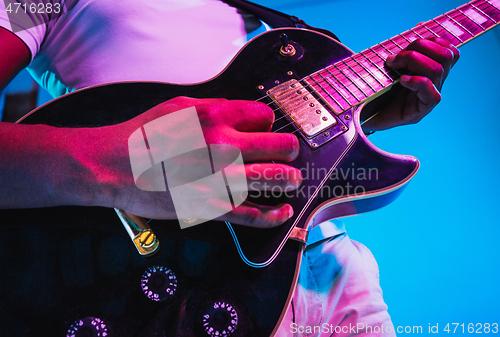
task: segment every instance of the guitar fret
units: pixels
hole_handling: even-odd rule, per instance
[[[389,80],[389,83],[387,85],[392,83],[394,80],[386,71],[385,69],[380,67],[376,62],[373,62],[372,58],[367,55],[364,55],[362,51],[361,53],[359,53],[363,58],[364,59],[368,60],[369,62],[373,64],[382,75],[382,77],[378,76],[374,76],[377,78],[381,81],[382,81],[384,77]],[[367,53],[370,51],[376,56],[382,60],[382,61],[384,60],[379,57],[381,56],[377,56],[371,48],[369,50],[363,51]],[[385,87],[385,86],[383,83],[382,85]]]
[[[328,73],[328,77],[324,77],[321,73],[319,74],[323,80],[324,81],[331,87],[337,90],[338,92],[348,105],[350,106],[356,103],[358,101],[351,102],[348,97],[354,98],[348,91],[344,90],[344,88],[343,84],[330,75],[330,74],[327,70],[326,73]],[[333,85],[337,83],[341,85],[337,89],[335,88],[337,87]],[[332,78],[331,82],[327,79]]]
[[[349,88],[345,87],[340,81],[336,79],[330,71],[326,68],[325,70],[328,74],[327,78],[320,73],[318,73],[327,84],[328,84],[338,91],[344,99],[350,106],[354,105],[358,103],[358,100],[353,95],[350,91]]]
[[[470,37],[474,37],[474,34],[472,33],[465,27],[457,21],[452,17],[449,15],[445,15],[446,17],[450,19],[459,26],[469,35],[470,35]],[[469,38],[469,37],[467,38],[468,40]]]
[[[334,112],[339,113],[346,109],[349,105],[347,107],[343,107],[339,101],[334,97],[335,95],[331,92],[325,89],[315,78],[315,76],[317,76],[321,77],[318,73],[317,75],[313,75],[308,77],[315,83],[310,83],[306,78],[305,80],[308,86],[312,87],[319,97],[323,98],[332,108]],[[321,93],[316,87],[318,87],[322,92],[326,93],[326,96]],[[330,85],[327,81],[327,85],[333,89],[335,89]],[[334,94],[338,92],[334,90]]]
[[[382,62],[383,63],[385,62],[385,58],[383,57],[372,48],[374,47],[370,47],[368,50],[372,51]]]
[[[384,55],[377,52],[375,49],[377,46],[381,46],[384,47],[380,44],[376,46],[375,46],[369,49],[373,52],[382,60],[382,64],[385,65],[386,57],[393,54],[389,52],[386,53],[387,56],[384,57]],[[391,68],[386,68],[391,70],[389,72],[396,73],[395,77],[398,78],[399,78],[400,75],[395,69]],[[385,47],[384,50],[386,50]]]
[[[394,41],[393,42],[392,38],[381,43],[382,46],[385,43],[388,45],[384,46],[389,48],[393,54],[397,54],[398,53],[404,49],[404,47],[402,47]],[[395,49],[394,51],[392,50]]]
[[[447,39],[448,41],[454,45],[458,45],[461,43],[459,39],[454,38],[452,34],[451,34],[441,25],[434,20],[429,21],[425,24],[428,24],[428,28],[436,32],[436,36],[438,37]]]
[[[488,21],[494,22],[495,21],[490,18],[488,18],[488,16],[478,8],[476,7],[471,3],[467,5],[471,6],[468,10],[466,10],[464,14],[471,18],[474,22],[478,22],[481,26],[481,27],[486,28],[482,25],[488,23]]]
[[[434,33],[425,26],[422,24],[419,25],[414,28],[421,31],[420,35],[424,36],[422,37],[428,39],[433,37],[436,36]]]
[[[340,106],[337,104],[332,105],[334,101],[334,99],[332,103],[332,98],[333,98],[329,91],[325,90],[314,77],[316,75],[312,75],[305,78],[303,80],[306,88],[308,88],[317,96],[325,100],[331,106],[333,111],[337,113],[338,113],[338,111],[342,110]]]
[[[402,50],[405,48],[403,47],[398,44],[398,43],[393,40],[393,38],[389,39],[389,41],[396,45],[396,46]]]
[[[465,29],[473,36],[475,36],[485,31],[485,29],[480,25],[476,22],[472,20],[467,16],[465,15],[463,11],[457,11],[456,13],[452,14],[451,13],[451,17],[458,21],[463,27]]]
[[[420,25],[423,27],[431,33],[437,37],[439,37],[441,36],[437,34],[432,30],[424,24]]]
[[[467,17],[472,22],[478,26],[484,31],[486,29],[480,24],[483,23],[487,20],[476,12],[471,9],[469,9],[478,15],[476,16],[478,16],[485,20],[484,21],[478,22],[471,16],[467,14],[467,11],[465,11],[465,12],[459,9],[459,12],[463,15]]]
[[[388,49],[387,49],[382,43],[378,45],[380,46],[390,55],[394,55],[394,53]],[[385,62],[386,59],[387,58],[383,58]]]
[[[488,19],[496,24],[497,23],[496,20],[495,20],[487,14],[481,10],[481,9],[477,7],[471,2],[472,3],[469,3],[471,6],[488,18]]]
[[[496,7],[491,1],[487,0],[484,0],[492,6],[498,9],[500,9],[500,7]]]
[[[410,31],[411,31],[420,38],[425,38],[413,29],[415,28],[411,28]]]
[[[431,20],[437,23],[437,24],[443,28],[454,37],[461,43],[463,43],[463,40],[459,37],[451,30],[445,25],[440,23],[440,22],[435,19]],[[448,22],[447,20],[446,22]],[[454,25],[453,27],[455,27]]]
[[[387,57],[399,53],[415,40],[436,37],[444,38],[457,46],[461,45],[494,26],[500,21],[500,0],[473,0],[467,4],[393,37],[379,44],[353,55],[319,71],[303,79],[302,83],[317,97],[323,101],[333,113],[340,114],[386,88],[398,80],[401,76],[396,69],[386,66]]]
[[[500,8],[499,8],[491,3],[493,2],[489,1],[484,2],[484,1],[478,6],[482,8],[484,12],[488,14],[493,20],[497,24],[500,19]]]
[[[405,40],[406,40],[409,45],[412,41],[411,41],[404,36],[403,33],[398,35],[400,36]]]
[[[372,93],[376,92],[375,91],[365,79],[364,77],[359,74],[359,72],[356,72],[347,62],[350,58],[342,60],[343,64],[348,67],[347,72],[349,76],[349,77],[362,92],[366,97],[369,97]],[[368,91],[372,91],[371,93]]]
[[[362,76],[362,74],[363,68],[358,65],[355,60],[351,57],[351,58],[344,59],[342,62],[358,77],[362,80],[365,85],[367,85],[372,92],[367,95],[369,96],[377,91],[370,83],[370,82],[366,76]],[[351,67],[348,63],[349,61],[353,61],[354,65]],[[360,70],[356,71],[355,69],[357,65]],[[369,73],[365,73],[369,76],[370,76]]]
[[[383,49],[387,51],[387,55],[386,57],[383,57],[384,63],[384,65],[387,58],[387,56],[391,55],[394,55],[400,52],[402,50],[399,50],[395,53],[394,53],[386,48],[383,44],[382,42],[381,44],[377,45],[383,47]],[[397,78],[401,77],[400,76],[399,71],[398,73],[396,69],[390,68],[393,73],[394,71],[397,75]],[[375,48],[377,47],[376,45]]]
[[[384,88],[385,86],[373,72],[368,67],[363,64],[363,62],[357,61],[355,57],[359,55],[362,56],[364,56],[361,54],[357,54],[352,56],[352,60],[357,63],[360,67],[364,69],[364,70],[369,76],[369,78],[375,79],[375,81],[379,84],[380,88],[381,89],[375,90],[374,88],[374,92]]]
[[[409,30],[409,31],[404,32],[400,34],[408,43],[409,44],[416,40],[420,38],[418,35],[413,32],[414,31]],[[405,35],[406,33],[406,37]]]
[[[344,88],[349,92],[350,96],[347,97],[355,100],[355,102],[351,102],[351,100],[349,100],[350,103],[354,105],[358,103],[363,99],[365,98],[363,94],[364,93],[359,92],[359,89],[357,89],[354,83],[341,72],[335,64],[331,67],[335,69],[331,69],[335,70],[336,74],[328,69],[327,67],[327,71],[330,75],[333,78],[337,81],[342,84],[343,88]],[[358,90],[358,96],[356,93]]]
[[[347,82],[346,88],[350,91],[357,100],[360,101],[369,96],[360,88],[356,82],[352,80],[349,76],[344,73],[337,64],[332,65],[339,71],[339,75],[343,76]],[[353,84],[352,88],[354,91],[349,90],[349,83]],[[356,88],[357,90],[362,96],[356,95]]]

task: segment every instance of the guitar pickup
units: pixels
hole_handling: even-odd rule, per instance
[[[323,105],[319,102],[317,98],[298,81],[296,79],[292,79],[268,90],[267,93],[273,101],[290,119],[305,136],[310,139],[332,126],[337,124],[337,121]]]

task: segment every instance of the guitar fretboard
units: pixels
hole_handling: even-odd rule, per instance
[[[398,81],[400,75],[394,70],[384,65],[387,57],[398,53],[407,47],[412,41],[421,38],[441,37],[458,47],[500,24],[500,0],[474,0],[458,8],[429,21],[421,24],[405,32],[321,70],[304,79],[305,83],[328,102],[335,113],[339,114],[365,101],[371,97],[382,92]]]

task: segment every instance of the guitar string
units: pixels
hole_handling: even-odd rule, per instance
[[[428,23],[422,23],[407,31],[364,51],[371,51],[375,53],[376,58],[365,55],[363,52],[357,53],[345,59],[341,60],[330,66],[322,69],[313,74],[307,76],[297,81],[303,84],[304,79],[309,78],[323,70],[326,70],[330,73],[329,69],[334,67],[337,68],[337,75],[342,75],[352,82],[351,87],[356,91],[357,86],[336,64],[345,63],[351,59],[360,70],[364,70],[366,74],[355,73],[362,81],[366,82],[368,79],[373,78],[377,81],[376,71],[381,72],[389,81],[388,85],[394,82],[390,74],[378,65],[376,60],[379,58],[385,62],[385,58],[372,50],[378,46],[383,47],[389,54],[394,54],[391,50],[386,48],[383,44],[385,42],[394,42],[391,40],[400,38],[405,41],[399,41],[404,43],[405,47],[411,42],[401,34],[405,34],[403,33],[415,34],[418,39],[432,37],[427,31],[429,29],[424,25]],[[345,111],[359,104],[359,102],[353,104],[347,99],[343,97],[337,89],[327,82],[325,78],[321,78],[317,83],[320,88],[329,94],[325,87],[333,89],[338,95],[338,99],[345,101],[349,104],[348,108],[341,110]],[[364,67],[356,61],[355,56],[361,55],[363,59],[366,59],[372,63],[375,67],[374,69],[371,65]],[[311,84],[308,84],[302,87],[308,89],[312,89],[308,92],[317,92]],[[332,76],[347,89],[349,85],[345,85],[338,78],[338,76]],[[256,100],[259,101],[270,97],[270,93]],[[422,27],[426,32],[419,33],[415,31]],[[276,104],[276,100],[273,100],[267,105]],[[364,99],[376,93],[378,91],[371,90],[375,93],[366,96]],[[401,50],[404,48],[393,43]],[[354,99],[359,100],[355,95],[351,95]],[[284,118],[287,115],[285,114],[277,120]],[[285,96],[286,99],[295,92],[292,92],[289,96]],[[342,108],[342,106],[336,102],[335,104]],[[273,111],[281,110],[278,108]],[[359,89],[357,91],[363,94]],[[298,97],[297,100],[301,98],[302,97]],[[297,102],[295,100],[291,102]]]
[[[326,79],[320,79],[319,81],[315,81],[320,89],[324,91],[328,94],[330,94],[326,88],[331,88],[338,94],[338,98],[341,97],[337,89],[330,84]],[[321,98],[321,96],[315,88],[314,90],[313,83],[304,85],[303,81],[307,78],[311,78],[314,74],[305,77],[301,79],[297,80],[302,86],[302,88],[307,89],[311,89],[307,92],[312,93],[316,92]],[[360,99],[354,96],[352,97],[359,102],[352,104],[347,99],[342,99],[350,105],[346,108],[343,108],[341,105],[336,103],[343,111],[345,111],[358,104],[359,104]],[[277,104],[276,100],[271,98],[272,95],[273,94],[267,94],[256,100],[257,101],[261,101],[267,98],[271,99],[271,102],[266,104],[269,106],[272,104]],[[279,98],[285,100],[296,94],[295,90]],[[368,76],[364,75],[356,75],[365,80],[368,78],[375,77],[365,70]],[[294,103],[300,100],[305,96],[297,96],[295,100],[288,101],[288,104]],[[371,95],[363,95],[366,96],[360,100],[362,100]],[[275,112],[282,108],[278,108],[273,110]],[[283,110],[288,106],[282,106]],[[338,83],[342,83],[341,81],[337,79]],[[358,69],[363,69],[360,65]],[[347,87],[348,85],[341,84]],[[319,70],[326,70],[327,68]],[[371,90],[375,93],[377,91]],[[278,118],[280,119],[285,116]],[[340,71],[337,73],[340,74]],[[352,80],[349,81],[353,82]]]
[[[274,104],[279,107],[273,109],[274,114],[275,113],[280,110],[283,114],[282,116],[277,118],[274,122],[276,122],[288,116],[288,117],[294,119],[286,111],[287,107],[298,101],[303,100],[303,96],[298,96],[294,99],[287,102],[287,104],[280,107],[276,99],[272,99],[271,94],[266,94],[266,95],[256,100],[257,101],[261,101],[267,98],[271,100],[266,106],[270,106]],[[349,110],[358,105],[367,98],[376,93],[375,91],[373,94],[368,95],[364,98],[360,99],[354,96],[353,97],[357,102],[353,104],[346,100],[349,106],[341,111],[338,115],[342,114]],[[326,84],[326,87],[332,89],[340,96],[337,89],[327,82],[325,78],[317,82],[320,88],[329,94],[329,93],[322,85]],[[310,75],[298,80],[302,85],[304,89],[308,90],[308,94],[310,93],[317,92],[311,84],[303,85],[302,81],[309,77],[313,75]],[[276,130],[272,132],[275,133],[281,130],[296,123],[292,121]],[[296,90],[280,98],[285,100],[296,94]],[[292,132],[290,133],[295,133],[300,131],[300,127]],[[320,103],[323,107],[325,106],[321,103]],[[343,107],[339,105],[340,109]],[[336,116],[338,114],[332,113]],[[319,93],[317,94],[321,97]],[[338,79],[339,83],[341,83]]]
[[[322,69],[313,74],[307,76],[297,81],[302,85],[302,87],[310,93],[316,92],[321,98],[323,96],[314,89],[313,84],[308,84],[304,85],[304,80],[309,77],[310,78],[315,74],[325,70],[331,75],[326,77],[332,77],[349,91],[351,95],[357,102],[353,104],[347,98],[340,94],[339,90],[326,80],[323,76],[317,81],[318,87],[330,95],[330,92],[325,88],[331,88],[337,95],[337,99],[334,98],[335,104],[339,106],[342,109],[339,115],[356,106],[369,97],[378,92],[372,89],[373,93],[368,95],[359,89],[355,82],[338,67],[337,64],[344,63],[351,59],[355,64],[359,63],[355,60],[355,56],[360,55],[368,60],[376,66],[378,65],[369,57],[360,52],[345,59],[341,60],[330,66]],[[256,100],[257,102],[269,97],[272,101],[266,105],[270,106],[275,103],[279,108],[273,109],[273,112],[281,111],[284,115],[275,120],[276,122],[288,116],[288,117],[293,118],[285,112],[286,106],[280,106],[275,99],[271,98],[271,94],[268,94]],[[377,78],[374,74],[374,69],[371,70],[358,64],[358,68],[366,70],[366,75],[355,73],[361,80],[367,83],[368,79]],[[342,75],[348,79],[351,84],[352,90],[358,91],[365,97],[361,99],[357,98],[355,94],[349,88],[349,84],[346,85],[338,79],[338,75]],[[393,83],[394,81],[388,73],[382,71],[383,68],[376,69],[382,72],[389,80],[387,86]],[[341,104],[336,101],[341,98],[349,105],[347,108],[343,108]],[[286,99],[295,94],[297,91],[291,91],[290,94],[280,98],[282,99]],[[288,126],[296,123],[290,122],[279,129],[272,132],[277,132]],[[288,103],[288,107],[292,103],[296,102],[304,96],[300,96]],[[337,74],[330,72],[329,68],[337,68]],[[385,62],[385,59],[376,53],[376,56]],[[292,132],[292,134],[300,130],[298,129]],[[388,50],[391,54],[395,54],[392,51]],[[385,48],[382,44],[378,44],[383,48]],[[415,30],[420,25],[416,25]]]
[[[287,105],[283,105],[280,107],[276,99],[271,98],[272,94],[266,94],[255,101],[261,101],[269,97],[270,102],[266,103],[268,107],[274,104],[279,107],[273,109],[274,114],[275,112],[280,111],[284,114],[273,122],[276,122],[288,116],[288,117],[293,118],[288,114],[286,112],[286,108],[297,101],[302,100],[304,96],[298,96],[294,99],[287,102]],[[330,88],[337,94],[339,99],[342,97],[336,88],[323,77],[317,81],[318,87],[328,94],[331,94],[326,88]],[[351,95],[357,102],[353,104],[345,98],[343,100],[347,102],[349,106],[343,109],[338,115],[342,114],[360,104],[364,100],[377,92],[375,90],[372,94],[366,95],[358,89],[365,98],[359,99],[354,95]],[[312,84],[304,84],[304,82],[307,78],[311,78],[314,74],[312,74],[298,80],[302,87],[308,91],[307,94],[316,92],[318,96],[323,97],[314,88]],[[370,77],[374,78],[375,76],[368,71],[364,70],[368,73],[366,75],[356,74],[361,80],[366,81]],[[336,74],[329,72],[339,83],[347,88],[348,84],[346,85],[339,80],[335,75],[343,74],[339,68]],[[294,90],[280,98],[281,99],[285,100],[296,94],[296,90]],[[289,123],[272,132],[275,133],[291,125],[296,124],[293,122],[289,122]],[[355,87],[354,81],[352,80],[344,74],[344,76],[352,83],[353,91]],[[354,61],[354,56],[362,53],[358,53],[347,58],[348,59],[352,58]],[[300,131],[300,127],[294,131],[290,133],[293,133]],[[328,67],[318,71],[317,73],[323,70],[327,70]],[[340,104],[336,104],[342,109],[343,108]],[[342,60],[338,63],[345,62],[345,60]],[[360,65],[358,69],[363,69]],[[391,82],[386,85],[392,84]],[[367,57],[364,54],[363,57]],[[325,106],[321,103],[322,106]]]
[[[277,118],[274,122],[276,122],[288,116],[288,117],[293,119],[290,114],[286,113],[286,108],[295,102],[300,101],[298,100],[303,100],[303,96],[298,97],[288,102],[287,101],[287,105],[283,105],[280,107],[276,99],[271,98],[271,94],[268,94],[256,100],[257,101],[261,101],[267,98],[271,100],[269,103],[266,103],[267,106],[270,106],[274,104],[279,107],[273,109],[273,113],[276,113],[277,111],[281,111],[283,115]],[[279,132],[281,130],[291,125],[296,124],[292,121],[276,130],[271,133]],[[342,110],[342,114],[343,113],[359,104],[359,102],[355,104],[351,104],[347,109]],[[314,90],[313,86],[309,84],[302,87],[306,89],[310,88],[308,89]],[[296,94],[294,92],[287,95],[288,96],[280,97],[285,99]],[[295,131],[289,133],[293,133],[300,131],[300,127],[295,130]],[[323,82],[325,82],[328,84],[325,79]],[[333,90],[337,90],[336,89],[332,87]],[[320,105],[324,106],[321,102]],[[309,90],[308,93],[312,93]],[[303,81],[304,79],[298,80]]]
[[[315,74],[323,70],[327,70],[332,76],[335,79],[348,90],[349,84],[346,85],[338,79],[338,75],[342,75],[348,79],[352,84],[352,89],[356,91],[357,86],[354,81],[350,78],[340,69],[336,65],[340,63],[344,63],[351,58],[356,64],[355,56],[360,55],[376,65],[370,57],[362,54],[364,52],[360,52],[345,59],[341,60],[330,66],[322,69],[313,74],[307,76],[297,81],[310,93],[317,93],[321,100],[322,96],[315,90],[312,84],[304,84],[305,78],[310,78]],[[358,91],[366,97],[360,100],[354,95],[350,95],[359,102],[353,104],[341,95],[338,89],[337,89],[322,76],[317,82],[318,87],[330,95],[330,92],[324,87],[332,89],[337,94],[337,98],[346,101],[350,106],[337,115],[339,115],[360,104],[362,101],[378,92],[373,90],[372,94],[367,95],[362,91],[358,89]],[[261,101],[267,98],[271,100],[267,105],[270,106],[274,104],[278,107],[273,110],[274,113],[280,111],[284,114],[275,120],[276,122],[288,116],[288,117],[294,119],[290,115],[286,113],[286,108],[292,104],[303,98],[303,96],[300,96],[286,103],[289,105],[284,105],[280,107],[276,99],[272,99],[271,94],[267,94],[256,100],[257,101]],[[371,78],[377,78],[373,74],[373,70],[365,69],[367,73],[366,75],[355,73],[361,80],[365,82]],[[430,29],[424,25],[431,23],[431,21],[419,24],[408,31],[409,32],[413,32],[419,39],[422,36],[413,31],[422,28],[428,30]],[[294,121],[289,123],[272,132],[275,133],[291,125],[295,125]],[[292,91],[280,99],[286,100],[296,93],[296,91]],[[383,44],[385,41],[367,50],[370,50],[375,47],[380,46],[385,49],[390,53],[394,54],[389,48],[388,51]],[[329,71],[329,68],[337,68],[337,76]],[[405,47],[409,44],[407,38],[401,37],[405,40]],[[394,43],[391,39],[386,40],[392,42],[400,49],[405,49]],[[377,53],[377,57],[384,61],[386,60]],[[301,130],[299,128],[290,133],[295,133]],[[342,107],[338,102],[334,103],[342,109]],[[366,67],[359,65],[359,69],[363,69]],[[387,76],[390,80],[391,77],[384,72],[383,74]],[[399,34],[396,38],[403,34]],[[382,68],[378,68],[379,72]],[[329,111],[334,109],[326,109]],[[324,105],[320,102],[323,107]]]

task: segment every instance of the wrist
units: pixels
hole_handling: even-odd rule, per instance
[[[66,151],[68,158],[60,179],[57,183],[59,188],[55,189],[61,193],[59,198],[64,199],[74,205],[87,206],[115,207],[116,201],[120,191],[124,188],[124,184],[133,184],[132,177],[126,144],[121,138],[116,139],[116,128],[108,127],[94,128],[64,129],[64,137],[68,139]]]

